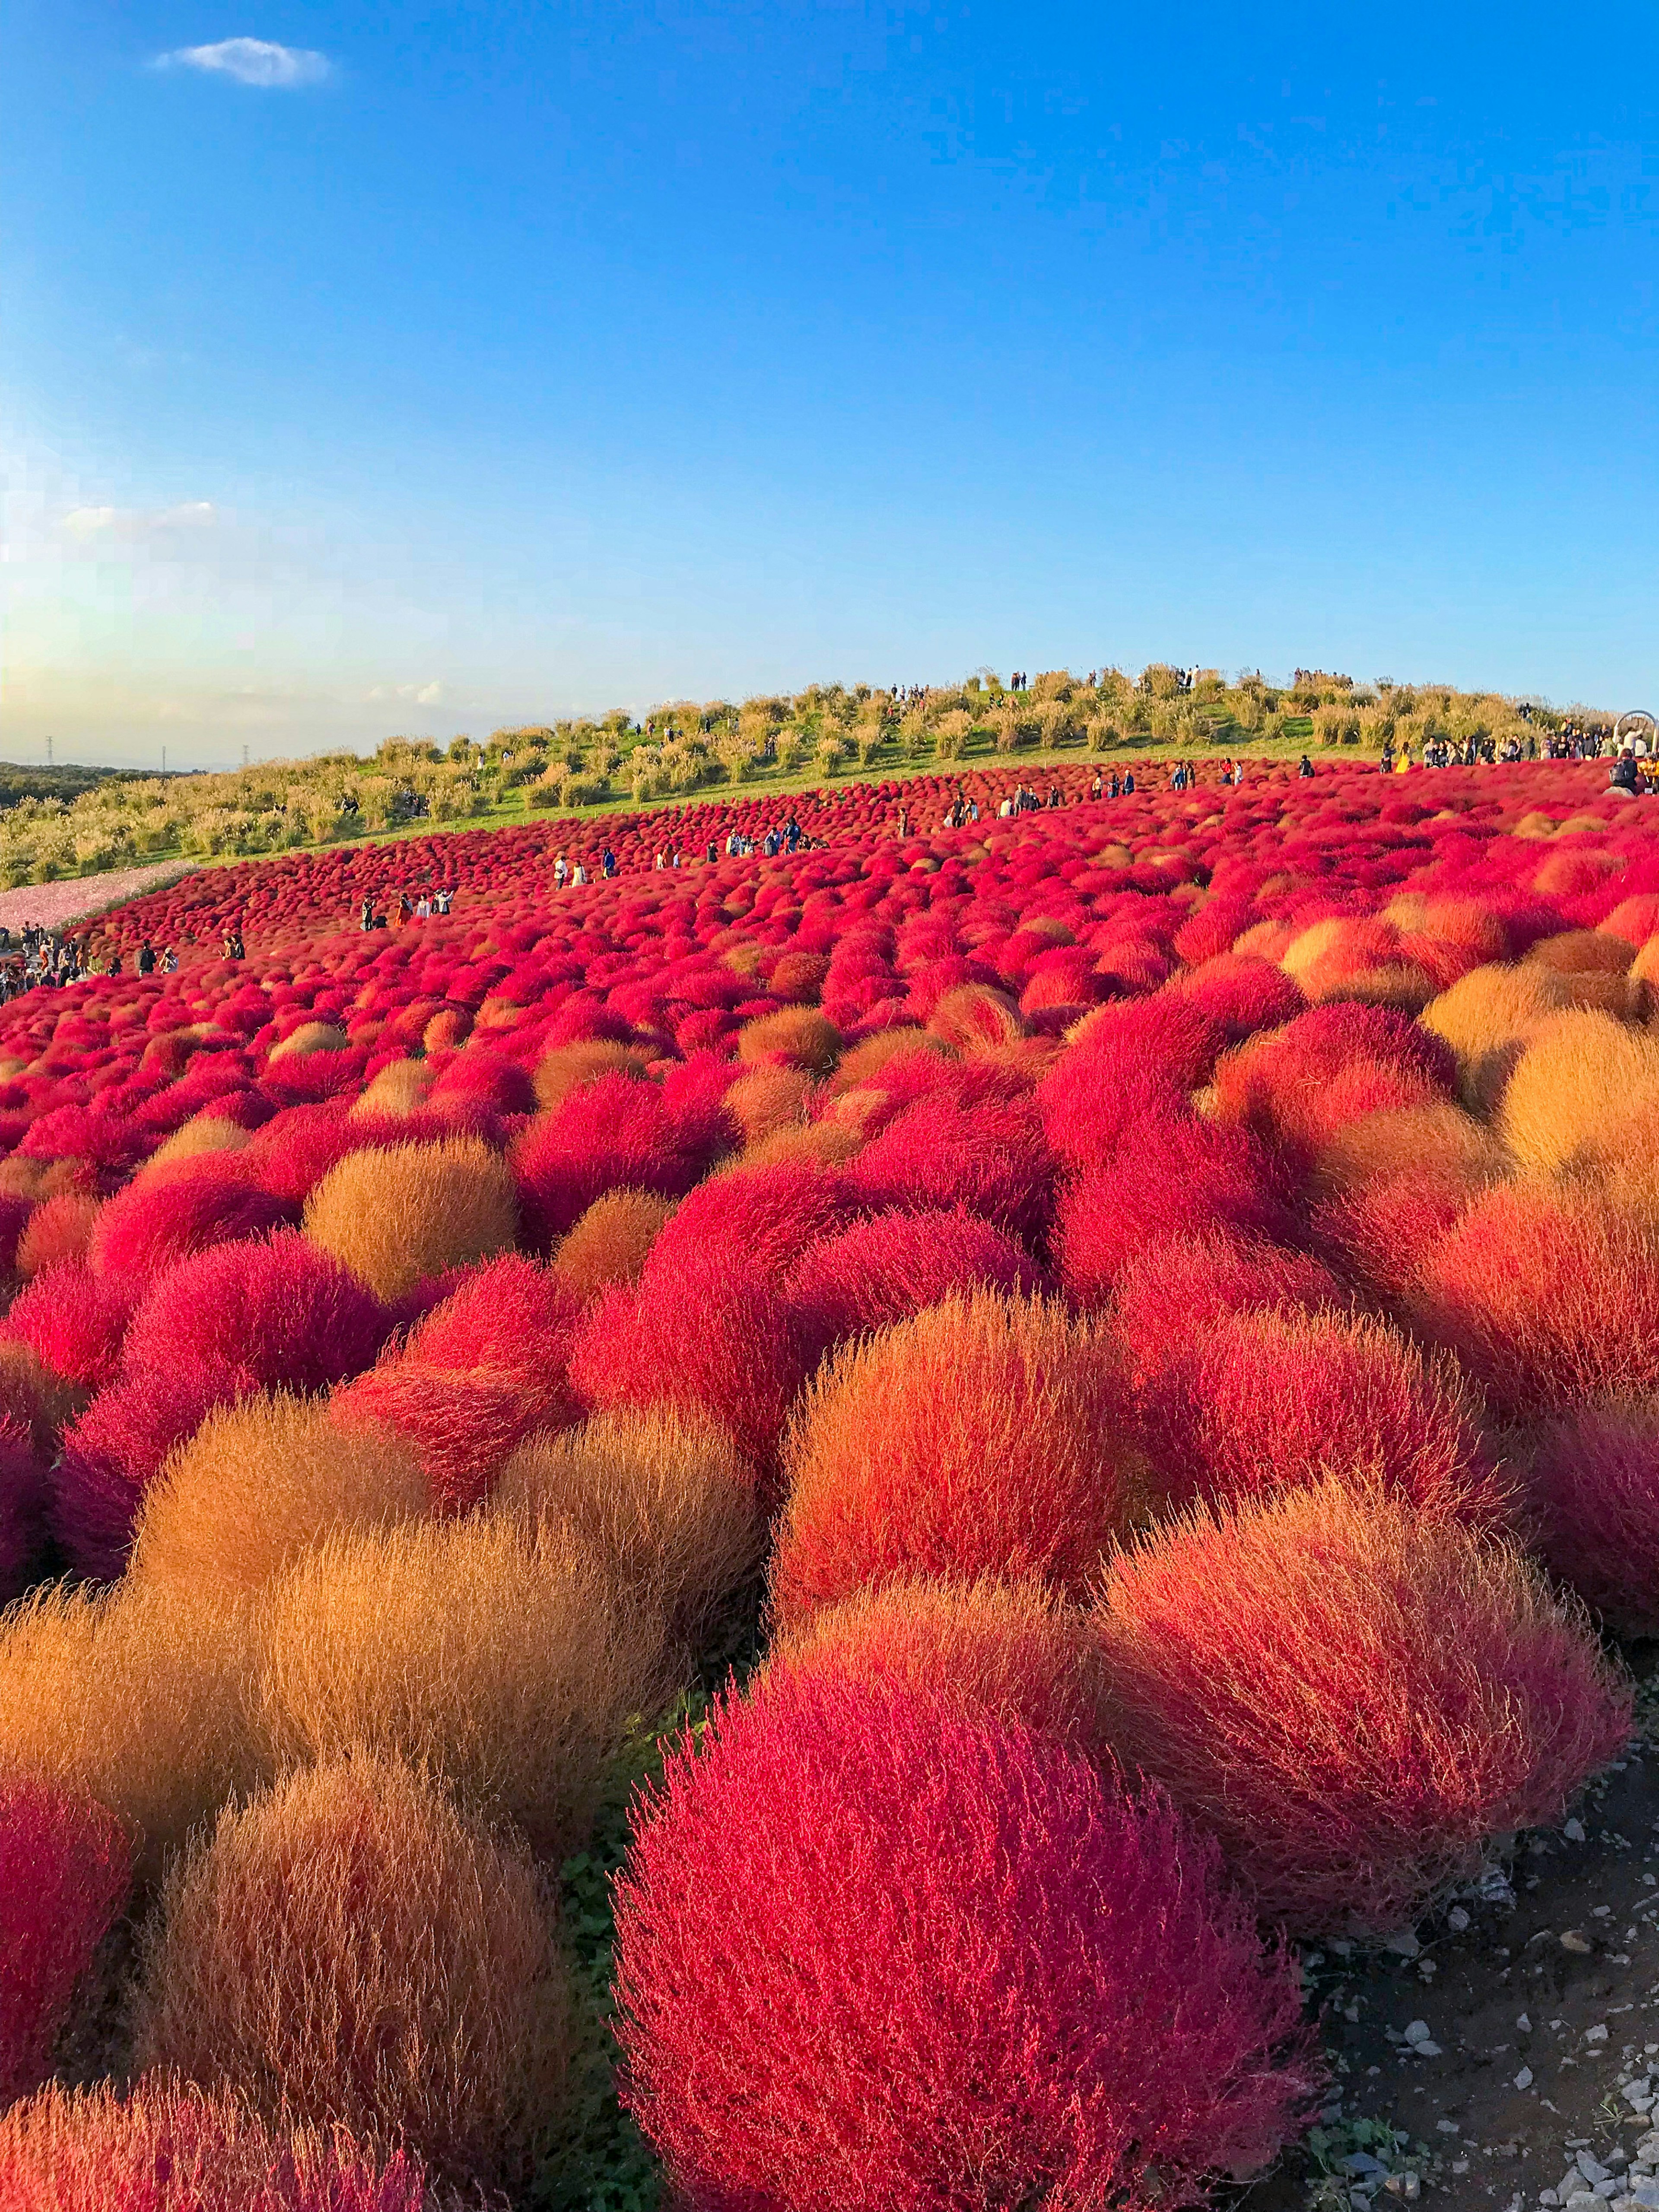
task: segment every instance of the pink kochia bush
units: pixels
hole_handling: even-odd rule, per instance
[[[1230,1863],[1255,1889],[1265,1918],[1302,1934],[1382,1933],[1417,1917],[1441,1882],[1469,1874],[1490,1837],[1558,1820],[1574,1794],[1628,1739],[1630,1696],[1601,1653],[1580,1609],[1560,1604],[1520,1550],[1445,1515],[1425,1515],[1397,1492],[1329,1480],[1234,1504],[1199,1507],[1113,1556],[1102,1579],[1097,1618],[1106,1667],[1107,1726],[1116,1748],[1220,1839]]]
[[[415,1445],[440,1510],[463,1510],[479,1502],[496,1472],[526,1437],[538,1431],[563,1428],[580,1419],[584,1408],[569,1380],[568,1360],[584,1306],[579,1296],[554,1273],[520,1255],[507,1255],[473,1269],[420,1323],[408,1341],[334,1397],[333,1415],[346,1427],[380,1423]]]
[[[1528,1466],[1528,1493],[1540,1520],[1539,1547],[1548,1565],[1619,1633],[1634,1638],[1659,1636],[1659,1401],[1650,1397],[1583,1407],[1543,1425],[1534,1439]]]
[[[71,1996],[126,1894],[131,1877],[129,1844],[114,1815],[90,1799],[73,1797],[48,1784],[19,1778],[0,1781],[0,2107],[34,2089],[50,2071],[52,2041],[68,2014]]]
[[[0,1326],[0,1338],[13,1338],[28,1346],[46,1367],[69,1381],[94,1390],[116,1379],[125,1334],[141,1293],[141,1286],[128,1278],[99,1276],[82,1261],[70,1260],[43,1268],[17,1296]]]
[[[887,1212],[862,1220],[811,1247],[786,1279],[785,1289],[809,1346],[817,1353],[853,1335],[872,1332],[904,1319],[952,1292],[983,1289],[1034,1295],[1042,1288],[1042,1278],[1023,1249],[989,1223],[963,1211],[924,1210],[914,1212]]]
[[[1325,1472],[1382,1481],[1401,1490],[1423,1510],[1493,1519],[1502,1515],[1504,1493],[1472,1401],[1453,1362],[1426,1357],[1387,1323],[1334,1314],[1256,1311],[1227,1316],[1171,1355],[1143,1393],[1143,1437],[1165,1499],[1179,1506],[1195,1496],[1237,1498],[1318,1480]]]
[[[282,1389],[303,1394],[319,1391],[371,1364],[389,1330],[391,1317],[384,1305],[342,1265],[293,1230],[270,1237],[216,1246],[180,1262],[158,1279],[130,1323],[123,1349],[123,1365],[130,1374],[205,1361],[243,1370],[248,1391]]]
[[[617,1990],[629,2103],[696,2212],[951,2212],[969,2204],[1144,2205],[1202,2200],[1210,2180],[1255,2172],[1301,2124],[1320,2076],[1291,1960],[1261,1945],[1248,1908],[1224,1885],[1218,1854],[1154,1792],[1130,1793],[1066,1745],[911,1690],[787,1677],[718,1711],[698,1749],[683,1744],[653,1793],[617,1896]]]

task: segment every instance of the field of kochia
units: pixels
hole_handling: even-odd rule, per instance
[[[1038,807],[999,812],[1025,773],[1017,761],[825,794],[714,796],[680,815],[607,822],[617,876],[556,890],[559,823],[304,854],[196,873],[93,925],[123,968],[0,1012],[0,2206],[10,2212],[1170,2212],[1265,2170],[1319,2112],[1328,2078],[1295,1944],[1396,1936],[1527,1828],[1557,1824],[1632,1735],[1626,1645],[1659,1629],[1659,832],[1592,764],[1379,773],[1353,762],[1091,797],[1095,762],[1042,771]],[[362,931],[357,915],[440,881],[456,890],[449,917]],[[176,975],[132,971],[143,940],[180,946]],[[811,848],[763,852],[793,813]]]

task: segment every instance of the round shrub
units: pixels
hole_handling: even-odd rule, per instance
[[[1320,1480],[1326,1472],[1396,1487],[1422,1510],[1502,1519],[1507,1494],[1482,1433],[1478,1413],[1455,1363],[1444,1356],[1427,1358],[1389,1324],[1363,1316],[1259,1310],[1230,1314],[1195,1335],[1164,1363],[1142,1393],[1143,1435],[1150,1466],[1166,1502],[1181,1506],[1194,1497],[1239,1498]]]
[[[11,1304],[0,1330],[28,1346],[43,1364],[64,1379],[91,1390],[99,1390],[116,1378],[127,1328],[141,1297],[142,1286],[129,1278],[98,1276],[81,1261],[67,1260],[39,1270]]]
[[[386,2154],[359,2148],[343,2130],[272,2130],[228,2092],[210,2094],[162,2077],[145,2076],[124,2100],[106,2082],[75,2092],[53,2086],[0,2116],[0,2201],[21,2212],[430,2212],[426,2178],[416,2160],[402,2149]]]
[[[264,1663],[258,1692],[264,1735],[278,1764],[344,1758],[358,1747],[407,1760],[448,1784],[472,1809],[514,1820],[538,1850],[556,1858],[574,1845],[591,1812],[601,1767],[628,1714],[647,1702],[658,1660],[661,1622],[616,1609],[605,1570],[572,1532],[542,1528],[533,1544],[508,1520],[476,1517],[342,1532],[301,1556],[269,1594],[264,1620]]]
[[[891,1206],[963,1209],[1028,1242],[1042,1237],[1048,1224],[1055,1167],[1035,1103],[1028,1098],[965,1103],[941,1091],[926,1095],[890,1122],[842,1170],[847,1188],[855,1200],[872,1208]]]
[[[738,1032],[738,1055],[745,1065],[755,1066],[779,1063],[822,1076],[834,1069],[843,1043],[840,1030],[828,1018],[811,1007],[791,1006],[745,1022]]]
[[[1442,1883],[1473,1872],[1489,1838],[1525,1826],[1556,1824],[1583,1782],[1616,1753],[1629,1735],[1631,1700],[1600,1654],[1584,1619],[1558,1603],[1520,1550],[1446,1516],[1425,1516],[1404,1497],[1332,1480],[1233,1505],[1202,1506],[1113,1556],[1097,1608],[1115,1747],[1219,1838],[1229,1862],[1254,1887],[1264,1917],[1302,1934],[1379,1934],[1414,1918]]]
[[[101,1805],[37,1780],[0,1778],[0,2108],[35,2089],[51,2070],[53,2040],[66,2018],[75,1990],[125,1896],[131,1879],[130,1847],[117,1820]]]
[[[1540,1020],[1518,1056],[1504,1090],[1495,1123],[1503,1142],[1525,1170],[1541,1176],[1603,1167],[1615,1170],[1633,1152],[1650,1150],[1650,1132],[1659,1102],[1659,1038],[1629,1028],[1605,1012],[1574,1010]]]
[[[623,2093],[688,2204],[773,2212],[943,2212],[964,2205],[1199,2200],[1213,2172],[1253,2172],[1297,2130],[1318,2078],[1289,1958],[1261,1950],[1247,1911],[1223,1884],[1217,1857],[1156,1795],[1122,1794],[1082,1756],[1021,1728],[890,1686],[780,1681],[718,1711],[698,1752],[679,1748],[652,1798],[617,1893],[617,1990],[627,2070]]]
[[[554,1250],[551,1264],[559,1275],[586,1299],[612,1285],[637,1283],[653,1243],[674,1209],[674,1201],[644,1190],[623,1189],[611,1191],[591,1205]]]
[[[1193,1340],[1234,1314],[1262,1312],[1285,1315],[1346,1308],[1348,1298],[1333,1274],[1317,1260],[1251,1236],[1222,1229],[1170,1243],[1158,1245],[1127,1261],[1116,1279],[1111,1312],[1113,1334],[1128,1357],[1131,1374],[1141,1386],[1180,1358]]]
[[[513,1182],[503,1162],[477,1139],[457,1139],[350,1152],[329,1170],[306,1200],[303,1227],[313,1243],[337,1258],[368,1289],[387,1300],[402,1296],[423,1279],[492,1256],[513,1246],[518,1226]]]
[[[531,1867],[452,1808],[431,1785],[397,1763],[363,1756],[297,1774],[245,1808],[228,1810],[169,1875],[146,1953],[136,2037],[139,2063],[238,2094],[270,2124],[343,2125],[364,2138],[406,2142],[443,2174],[495,2183],[521,2176],[530,2136],[556,2101],[565,2072],[567,2002],[544,1894]]]
[[[716,1156],[736,1142],[736,1128],[719,1109],[674,1109],[658,1085],[613,1072],[568,1093],[560,1103],[530,1123],[514,1144],[513,1164],[529,1240],[543,1250],[572,1228],[594,1200],[617,1188],[641,1188],[670,1198],[684,1195],[700,1179]]]
[[[252,1388],[319,1392],[373,1363],[392,1322],[380,1300],[342,1264],[294,1230],[265,1239],[216,1247],[183,1261],[156,1280],[128,1326],[123,1348],[123,1363],[129,1373],[214,1362],[239,1366]]]
[[[76,1798],[94,1798],[120,1818],[134,1841],[140,1875],[153,1877],[164,1853],[252,1778],[254,1768],[245,1705],[252,1655],[252,1628],[245,1611],[205,1612],[185,1592],[124,1585],[106,1593],[53,1585],[37,1591],[0,1619],[0,1768],[53,1784]]]
[[[257,1185],[241,1163],[245,1156],[196,1158],[130,1185],[103,1205],[94,1226],[88,1249],[88,1263],[100,1273],[147,1279],[211,1245],[264,1234],[293,1221],[290,1204]]]
[[[1527,1468],[1529,1498],[1538,1516],[1538,1549],[1553,1571],[1570,1585],[1620,1635],[1634,1638],[1659,1636],[1659,1401],[1650,1397],[1587,1407],[1544,1425],[1534,1439]]]
[[[531,1528],[551,1527],[556,1554],[572,1530],[600,1565],[617,1608],[659,1620],[668,1632],[693,1644],[726,1601],[758,1566],[764,1547],[764,1528],[751,1474],[726,1436],[709,1424],[666,1413],[599,1415],[579,1429],[530,1441],[507,1462],[492,1495],[492,1509]]]
[[[1514,1419],[1548,1415],[1605,1396],[1659,1389],[1659,1340],[1650,1326],[1652,1285],[1659,1275],[1659,1228],[1627,1215],[1592,1187],[1499,1186],[1476,1200],[1426,1252],[1407,1294],[1419,1326],[1450,1346],[1483,1388],[1496,1412]]]
[[[16,1273],[27,1282],[45,1268],[85,1258],[102,1202],[91,1194],[70,1189],[46,1200],[33,1208],[20,1236],[15,1257]]]
[[[867,1589],[811,1615],[798,1631],[776,1641],[767,1662],[765,1680],[861,1682],[932,1693],[961,1711],[1024,1724],[1039,1734],[1068,1740],[1093,1753],[1103,1753],[1103,1677],[1097,1647],[1085,1613],[1039,1583],[981,1579],[965,1583],[914,1576]]]
[[[282,1394],[258,1396],[210,1412],[195,1435],[176,1451],[143,1496],[127,1572],[135,1583],[161,1583],[211,1602],[232,1601],[266,1584],[301,1553],[336,1530],[386,1525],[424,1514],[428,1503],[427,1478],[413,1449],[403,1439],[381,1429],[345,1432],[322,1403]]]
[[[1086,1585],[1131,1507],[1131,1426],[1111,1363],[1094,1331],[1051,1304],[981,1293],[952,1297],[870,1340],[848,1346],[828,1364],[804,1397],[788,1450],[789,1492],[772,1567],[772,1606],[781,1628],[793,1632],[818,1608],[886,1580],[921,1573],[955,1579],[1031,1577],[1070,1590]]]
[[[873,1332],[907,1318],[953,1292],[985,1289],[1011,1295],[1038,1293],[1043,1278],[1022,1247],[990,1223],[963,1210],[878,1213],[811,1245],[786,1279],[784,1290],[794,1310],[814,1366],[823,1351],[850,1336]]]
[[[1111,1163],[1079,1178],[1062,1189],[1052,1239],[1057,1273],[1072,1300],[1091,1311],[1108,1307],[1119,1275],[1133,1259],[1162,1245],[1220,1231],[1274,1237],[1290,1231],[1283,1170],[1273,1155],[1245,1129],[1218,1128],[1191,1119],[1139,1123]]]

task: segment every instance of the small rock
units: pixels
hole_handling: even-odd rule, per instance
[[[1608,2036],[1608,2029],[1605,2024],[1597,2024],[1590,2027],[1584,2031],[1583,2039],[1587,2043],[1599,2043],[1607,2042]]]
[[[1458,2124],[1443,2118],[1436,2122],[1437,2131],[1450,2135],[1456,2135],[1462,2132]]]
[[[1469,1913],[1461,1906],[1454,1906],[1449,1911],[1447,1917],[1449,1924],[1455,1931],[1462,1932],[1471,1925]]]
[[[1559,1939],[1561,1949],[1577,1954],[1589,1954],[1592,1948],[1591,1943],[1580,1931],[1569,1930],[1563,1933]]]
[[[1582,2149],[1577,2152],[1575,2163],[1584,2181],[1593,2186],[1609,2179],[1609,2169],[1602,2164],[1587,2149]]]
[[[1524,2091],[1531,2087],[1534,2077],[1530,2067],[1523,2066],[1514,2078],[1514,2087],[1519,2091]]]
[[[1586,1832],[1583,1824],[1576,1816],[1569,1819],[1563,1824],[1561,1832],[1567,1840],[1576,1843],[1583,1843],[1586,1839]]]
[[[1382,1948],[1395,1955],[1407,1959],[1415,1959],[1420,1954],[1421,1944],[1413,1929],[1406,1928],[1382,1939]]]
[[[1524,2012],[1516,2017],[1516,2025],[1517,2030],[1522,2033],[1530,2033],[1531,2025],[1528,2014]]]
[[[1431,2040],[1431,2032],[1427,2022],[1419,2018],[1408,2023],[1403,2031],[1403,2039],[1409,2045],[1419,2045]]]

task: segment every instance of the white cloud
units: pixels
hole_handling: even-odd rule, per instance
[[[205,72],[228,76],[240,83],[261,88],[290,88],[321,82],[331,74],[331,64],[321,52],[291,47],[248,37],[236,37],[211,44],[174,50],[158,58],[158,67],[187,67]]]
[[[434,705],[441,702],[447,696],[445,684],[438,679],[423,684],[381,684],[373,687],[367,696],[369,702],[377,702],[398,700],[421,705]]]
[[[221,519],[220,512],[211,501],[197,500],[156,510],[122,508],[112,506],[84,506],[71,509],[62,517],[61,528],[74,539],[85,540],[103,537],[137,540],[176,531],[191,531],[214,527]]]

